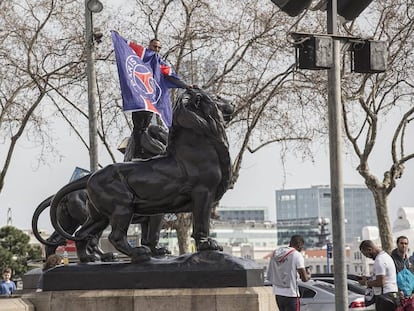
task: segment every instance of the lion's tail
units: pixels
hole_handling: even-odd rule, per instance
[[[84,240],[86,237],[77,237],[73,236],[65,231],[59,222],[58,217],[58,209],[61,205],[59,204],[63,197],[70,193],[75,191],[80,190],[86,189],[86,186],[91,174],[88,174],[79,179],[76,180],[66,185],[57,192],[53,198],[50,207],[50,216],[52,224],[57,233],[58,233],[65,238],[69,240],[77,241]]]
[[[45,209],[49,207],[52,200],[53,199],[53,195],[47,198],[39,204],[34,213],[32,219],[32,229],[33,233],[38,240],[40,242],[45,245],[50,246],[56,246],[59,244],[57,243],[58,242],[45,240],[41,235],[38,229],[38,221],[40,216]]]

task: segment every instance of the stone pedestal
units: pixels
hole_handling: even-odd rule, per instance
[[[38,271],[30,272],[23,281],[25,290],[23,297],[34,305],[37,311],[77,311],[81,310],[94,311],[113,311],[117,310],[128,311],[233,311],[273,311],[277,310],[274,296],[270,287],[265,287],[263,280],[263,269],[251,260],[236,257],[220,252],[208,251],[198,253],[188,254],[173,258],[153,259],[147,262],[136,264],[128,262],[75,264],[63,266],[58,266],[44,273],[43,279],[44,283],[43,292],[33,292]]]
[[[43,272],[41,268],[36,268],[31,270],[24,274],[23,278],[23,288],[22,293],[33,292],[31,291],[36,291],[37,288],[39,284],[39,279],[41,275]]]
[[[118,289],[131,289],[202,288],[247,287],[264,286],[263,269],[251,260],[235,257],[225,253],[213,251],[204,251],[199,253],[187,254],[176,257],[161,259],[153,258],[149,261],[137,264],[126,262],[75,264],[63,266],[58,266],[46,272],[43,277],[44,291]]]
[[[25,299],[23,299],[19,297],[1,297],[0,300],[0,310],[3,311],[35,311],[34,305]]]
[[[163,311],[274,311],[278,310],[270,287],[263,287],[232,288],[184,289],[162,289],[118,290],[83,290],[50,292],[43,292],[26,294],[22,297],[30,301],[35,307],[35,311],[77,311],[81,310],[94,311],[112,311],[116,310],[129,311],[148,311],[152,310]]]

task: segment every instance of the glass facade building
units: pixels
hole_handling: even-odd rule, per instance
[[[308,246],[320,246],[331,239],[330,232],[332,232],[332,224],[331,209],[331,195],[329,186],[312,186],[311,188],[278,190],[276,192],[276,220],[278,232],[278,244],[284,244],[288,243],[291,235],[296,234],[300,234],[306,237]],[[344,185],[344,209],[346,222],[345,227],[345,238],[347,243],[351,242],[355,237],[361,237],[363,226],[378,226],[374,200],[372,194],[365,186],[359,185]]]
[[[235,222],[235,221],[239,222],[252,221],[261,222],[269,220],[268,209],[265,207],[233,207],[219,206],[217,209],[217,213],[219,216],[221,221]]]

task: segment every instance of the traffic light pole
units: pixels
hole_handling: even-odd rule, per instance
[[[328,107],[329,129],[330,176],[332,227],[333,239],[334,269],[335,299],[336,311],[344,311],[348,310],[348,297],[345,258],[345,231],[343,179],[342,162],[342,122],[340,68],[340,41],[334,38],[333,43],[333,65],[331,69],[328,69]],[[335,36],[337,33],[337,0],[328,0],[327,17],[327,26],[328,34]]]

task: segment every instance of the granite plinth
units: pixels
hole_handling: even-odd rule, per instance
[[[165,289],[146,289],[102,290],[87,290],[34,292],[24,295],[24,298],[32,303],[35,307],[36,311],[54,311],[58,310],[67,311],[77,311],[81,310],[94,311],[112,311],[116,310],[129,311],[150,311],[154,310],[161,311],[277,311],[278,309],[276,305],[275,298],[270,287],[266,286],[242,288],[232,287],[227,288]]]
[[[153,258],[147,262],[136,264],[128,262],[73,264],[55,267],[44,274],[44,291],[83,290],[116,289],[157,289],[180,288],[201,288],[246,287],[263,286],[263,269],[251,260],[235,257],[218,251],[204,251],[172,258],[159,259]]]
[[[35,311],[35,308],[33,304],[29,301],[25,299],[13,297],[9,298],[10,297],[2,297],[4,296],[0,297],[0,310],[3,311]]]

